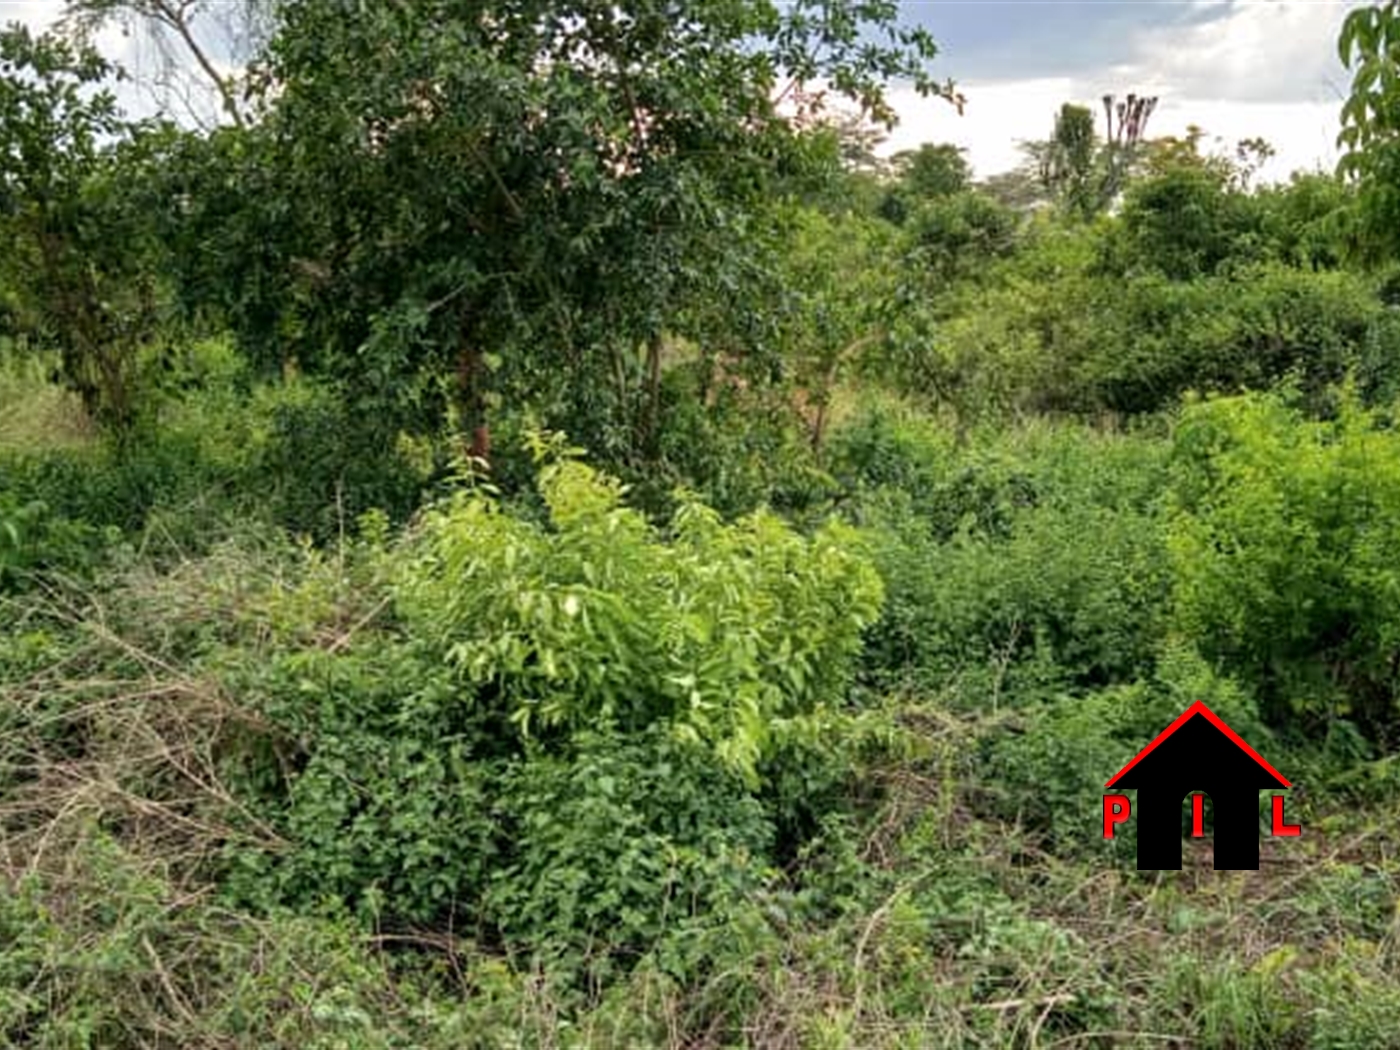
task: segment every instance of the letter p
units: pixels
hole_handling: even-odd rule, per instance
[[[1130,803],[1127,796],[1119,794],[1112,794],[1103,796],[1103,838],[1108,839],[1114,838],[1114,825],[1127,821],[1130,816]]]

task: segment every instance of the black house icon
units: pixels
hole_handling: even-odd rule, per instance
[[[1181,868],[1182,859],[1182,801],[1189,792],[1201,791],[1210,796],[1214,807],[1214,865],[1216,870],[1258,869],[1260,836],[1258,800],[1259,789],[1291,787],[1290,783],[1204,704],[1197,701],[1108,781],[1106,787],[1137,788],[1137,865],[1140,870]]]

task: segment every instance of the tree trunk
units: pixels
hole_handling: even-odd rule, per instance
[[[643,419],[642,435],[644,446],[650,451],[653,446],[658,423],[660,408],[662,336],[658,332],[649,339],[647,347],[646,374],[647,388]]]
[[[459,422],[465,452],[471,462],[489,469],[491,446],[489,423],[486,418],[482,371],[483,361],[481,352],[468,336],[464,326],[459,347],[457,366]]]

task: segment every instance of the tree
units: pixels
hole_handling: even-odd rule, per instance
[[[1352,72],[1351,94],[1342,107],[1339,144],[1345,151],[1339,163],[1339,173],[1357,185],[1363,253],[1373,260],[1394,256],[1400,249],[1400,0],[1389,0],[1385,3],[1359,8],[1347,15],[1340,33],[1338,47],[1341,60]]]
[[[1236,141],[1234,160],[1236,172],[1235,180],[1239,189],[1247,191],[1255,177],[1269,161],[1276,156],[1276,149],[1260,135]]]
[[[977,183],[978,191],[1005,206],[1020,211],[1032,210],[1050,203],[1050,198],[1035,164],[1027,161],[1008,171],[989,176]]]
[[[75,47],[54,36],[34,36],[22,25],[12,24],[0,32],[0,242],[0,294],[4,294],[6,326],[33,348],[58,353],[60,379],[79,396],[90,417],[119,432],[127,430],[137,416],[133,375],[139,349],[154,332],[159,306],[151,262],[152,228],[127,191],[147,178],[148,140],[122,119],[110,91],[97,89],[115,70],[91,48]]]
[[[1046,186],[1054,190],[1070,213],[1088,218],[1099,209],[1099,192],[1094,183],[1097,141],[1092,112],[1086,107],[1066,102],[1056,116],[1053,132],[1040,157],[1042,179]]]
[[[753,348],[764,344],[762,311],[745,308],[778,231],[772,205],[809,161],[808,138],[779,108],[800,84],[821,80],[881,121],[893,118],[881,86],[888,77],[908,77],[927,95],[952,95],[926,71],[936,46],[923,29],[898,27],[895,2],[734,3],[705,0],[624,3],[452,0],[366,4],[303,0],[282,6],[278,28],[251,79],[268,115],[254,127],[220,131],[176,165],[185,175],[181,288],[197,302],[217,302],[253,354],[286,347],[304,368],[343,381],[363,415],[393,426],[434,427],[451,401],[460,426],[484,446],[493,405],[530,400],[609,453],[644,450],[657,425],[663,336],[670,331],[705,341],[718,320]]]
[[[1026,144],[1025,149],[1037,165],[1042,183],[1055,193],[1064,208],[1075,217],[1087,219],[1099,214],[1117,198],[1139,158],[1148,122],[1157,105],[1157,98],[1130,94],[1118,102],[1111,93],[1102,99],[1106,120],[1106,137],[1101,141],[1097,135],[1092,112],[1087,106],[1065,103],[1057,115],[1051,138],[1044,142]]]
[[[1227,159],[1201,153],[1199,146],[1205,134],[1200,128],[1191,125],[1185,139],[1165,138],[1152,144],[1145,160],[1143,176],[1130,185],[1124,197],[1119,225],[1107,242],[1117,257],[1112,268],[1128,273],[1154,270],[1178,281],[1210,274],[1235,251],[1237,238],[1249,228],[1248,202],[1234,180],[1234,166]]]
[[[819,121],[835,139],[840,161],[847,171],[856,174],[881,176],[888,173],[891,163],[878,152],[888,138],[887,129],[858,111],[844,108],[818,115]]]
[[[1019,221],[1015,212],[991,197],[977,192],[965,191],[928,202],[912,214],[906,223],[909,239],[908,263],[931,276],[938,288],[978,272],[995,259],[1008,255],[1014,247]]]
[[[898,178],[897,183],[889,189],[880,205],[880,215],[897,224],[903,223],[910,212],[924,202],[955,195],[966,190],[970,182],[971,170],[962,148],[951,144],[924,143],[916,149],[903,151],[894,156],[892,167]]]
[[[971,170],[962,147],[946,144],[925,143],[915,150],[902,152],[894,157],[895,164],[905,186],[911,194],[924,198],[944,197],[966,190],[970,182]]]
[[[1100,197],[1105,206],[1118,196],[1138,160],[1141,146],[1146,140],[1147,125],[1158,104],[1158,98],[1129,93],[1124,100],[1118,100],[1111,94],[1104,95],[1102,99],[1107,125],[1102,162],[1103,174]]]
[[[852,214],[833,219],[809,209],[798,213],[784,265],[788,275],[781,313],[784,359],[792,364],[798,404],[804,415],[812,448],[820,454],[825,437],[833,392],[845,373],[857,363],[863,351],[879,346],[889,328],[886,314],[893,294],[892,281],[896,271],[890,251],[894,230],[872,218]]]

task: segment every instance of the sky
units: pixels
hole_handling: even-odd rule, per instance
[[[1068,100],[1090,105],[1102,121],[1100,99],[1105,93],[1158,95],[1160,101],[1147,130],[1154,135],[1183,134],[1190,123],[1205,129],[1208,143],[1226,151],[1242,138],[1263,136],[1278,153],[1261,174],[1265,179],[1283,179],[1295,169],[1331,168],[1335,164],[1339,109],[1350,79],[1336,57],[1336,39],[1344,15],[1363,0],[905,0],[901,5],[903,20],[926,25],[940,45],[936,75],[955,80],[969,101],[961,118],[946,101],[919,98],[911,89],[896,87],[890,94],[902,121],[885,147],[891,151],[930,141],[963,145],[978,178],[1009,170],[1021,160],[1017,141],[1047,137],[1060,104]],[[62,0],[0,0],[0,22],[18,18],[39,29],[61,12]],[[105,53],[130,65],[150,64],[151,56],[138,53],[139,42],[113,29],[99,41]]]
[[[946,102],[920,99],[911,89],[894,92],[901,125],[890,138],[889,148],[903,148],[927,141],[945,141],[964,146],[979,178],[1013,168],[1019,159],[1016,141],[1048,137],[1059,104],[1070,100],[1091,106],[1103,125],[1100,99],[1105,93],[1157,95],[1160,101],[1147,129],[1151,135],[1182,135],[1190,124],[1201,126],[1214,148],[1231,150],[1238,140],[1261,135],[1278,151],[1261,176],[1280,180],[1296,169],[1331,168],[1335,163],[1339,110],[1350,81],[1335,52],[1341,21],[1360,0],[1138,0],[1129,3],[1080,0],[919,0],[901,4],[906,19],[926,25],[939,43],[938,75],[954,79],[969,101],[961,118]]]

